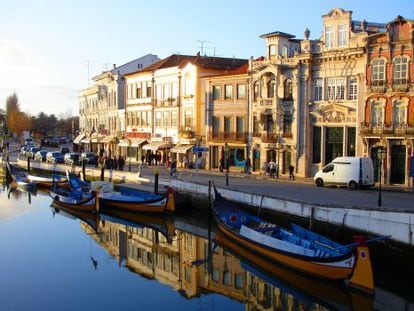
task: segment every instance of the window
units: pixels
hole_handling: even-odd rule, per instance
[[[139,84],[137,84],[136,92],[137,98],[142,98],[142,92],[141,92],[142,90],[140,82]]]
[[[343,100],[345,97],[345,79],[343,78],[328,78],[327,81],[327,96],[328,100]]]
[[[178,82],[173,82],[172,85],[172,89],[171,96],[174,100],[177,99],[179,92],[178,93],[179,89]]]
[[[229,271],[228,270],[224,270],[223,273],[223,285],[227,285],[227,286],[231,285],[231,275]]]
[[[334,165],[332,164],[328,164],[330,165],[325,166],[322,171],[325,173],[326,173],[330,172],[334,170]]]
[[[163,85],[163,99],[166,100],[170,97],[170,84],[166,83],[164,84]]]
[[[159,127],[162,126],[162,113],[160,112],[156,112],[155,115],[155,126]]]
[[[165,111],[163,113],[163,126],[165,127],[170,126],[170,113],[171,112]]]
[[[357,98],[357,93],[358,89],[357,78],[355,77],[350,77],[349,82],[349,94],[348,96],[349,100],[356,100]]]
[[[355,156],[356,154],[355,146],[356,136],[356,128],[354,127],[348,127],[347,129],[348,133],[348,137],[347,152],[347,156]]]
[[[189,96],[194,95],[194,82],[191,77],[191,75],[188,71],[185,75],[184,86],[185,86],[184,93],[185,96]]]
[[[231,85],[225,85],[225,99],[232,99],[233,97],[233,86]]]
[[[162,97],[162,86],[161,84],[157,84],[155,88],[156,95],[157,105],[160,105]]]
[[[407,83],[407,77],[408,59],[405,57],[397,57],[394,59],[393,74],[393,83],[396,84],[403,84]]]
[[[188,128],[192,129],[193,123],[193,113],[192,109],[186,109],[185,112],[185,127]]]
[[[245,99],[246,93],[246,85],[244,84],[237,84],[237,99]]]
[[[224,117],[224,132],[227,132],[228,133],[232,131],[232,118],[230,117]]]
[[[282,45],[281,48],[281,52],[280,50],[281,54],[281,57],[286,58],[288,57],[288,49],[287,45]]]
[[[372,62],[372,81],[373,85],[379,85],[377,86],[384,85],[385,79],[385,60],[383,59],[374,59]]]
[[[177,111],[172,111],[171,114],[171,126],[176,127],[178,124],[178,115]]]
[[[256,81],[253,86],[253,91],[254,101],[257,101],[257,99],[259,96],[259,83],[260,82]]]
[[[272,79],[268,82],[267,87],[267,98],[274,98],[275,96],[275,81],[276,80]]]
[[[372,105],[371,112],[371,124],[374,126],[382,126],[383,122],[383,115],[384,108],[382,104],[380,103],[375,103],[375,101]]]
[[[235,274],[235,287],[238,289],[242,289],[243,287],[243,275],[239,273]]]
[[[326,48],[330,48],[334,47],[334,30],[333,26],[325,26],[325,46]]]
[[[220,100],[221,96],[221,86],[219,85],[213,85],[213,100]]]
[[[244,132],[245,118],[243,117],[236,117],[236,130],[238,134],[240,134]]]
[[[290,79],[286,79],[284,82],[284,99],[287,100],[291,100],[292,98],[292,80]]]
[[[341,127],[327,127],[326,130],[326,134],[325,157],[325,163],[329,163],[330,162],[337,157],[342,156],[343,154],[343,137],[344,129]]]
[[[285,114],[283,120],[283,134],[286,135],[291,135],[292,133],[292,121],[293,119],[291,114]]]
[[[269,48],[269,55],[271,56],[275,56],[276,54],[276,45],[270,45]]]
[[[259,120],[257,116],[253,116],[253,133],[259,133]]]
[[[315,101],[319,101],[323,100],[323,79],[319,78],[316,78],[314,81],[314,99]]]
[[[345,24],[341,24],[343,25],[338,25],[338,46],[341,47],[347,46],[348,42],[348,32],[347,25]]]
[[[131,88],[132,90],[132,86],[130,83],[127,88],[127,91],[128,95],[127,93],[128,98],[132,98],[132,93]]]
[[[406,123],[406,107],[403,102],[395,101],[393,107],[393,124],[397,126],[405,125]]]
[[[148,82],[146,89],[146,97],[150,97],[152,96],[151,91],[152,93],[152,89],[150,85],[149,84]]]

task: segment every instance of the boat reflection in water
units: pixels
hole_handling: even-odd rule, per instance
[[[209,233],[207,224],[188,222],[184,219],[147,215],[106,213],[99,216],[97,230],[92,226],[90,219],[84,219],[80,226],[87,233],[113,257],[131,271],[149,279],[153,279],[172,288],[188,299],[208,293],[221,294],[246,304],[247,310],[286,309],[320,310],[326,308],[371,310],[373,303],[371,297],[361,293],[349,291],[335,283],[322,282],[270,263],[262,258],[246,252],[238,245],[233,244],[218,232],[214,240],[207,239]]]

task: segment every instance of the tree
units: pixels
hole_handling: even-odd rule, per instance
[[[11,94],[6,100],[6,123],[9,124],[9,121],[12,114],[17,111],[18,112],[20,112],[20,106],[17,94],[15,93]]]
[[[18,111],[12,111],[9,117],[8,126],[9,130],[19,136],[21,135],[23,131],[30,130],[31,130],[31,118],[25,113]]]

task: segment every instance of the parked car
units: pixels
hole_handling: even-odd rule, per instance
[[[81,154],[81,159],[85,159],[87,164],[95,164],[96,162],[96,158],[95,160],[96,156],[95,153],[89,152],[85,152]]]
[[[70,149],[67,147],[62,147],[61,149],[61,153],[65,154],[70,152]]]
[[[77,165],[81,164],[81,159],[80,154],[75,152],[70,152],[72,153],[66,153],[64,156],[64,163],[68,165]]]
[[[30,147],[26,153],[27,154],[25,154],[27,158],[32,158],[33,160],[35,155],[39,150],[40,152],[40,148],[36,147]]]
[[[372,159],[368,157],[338,157],[328,164],[321,170],[316,173],[314,177],[315,184],[320,187],[324,186],[326,184],[343,185],[348,186],[349,189],[353,190],[358,187],[369,186],[367,187],[375,185],[374,174],[374,169]]]
[[[56,151],[54,152],[48,152],[46,156],[46,162],[51,163],[64,163],[64,154],[60,152]]]
[[[48,152],[49,151],[44,150],[40,150],[35,154],[34,158],[35,160],[43,162],[46,162],[46,156]]]

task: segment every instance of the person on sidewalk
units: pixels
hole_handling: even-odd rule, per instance
[[[249,157],[247,157],[245,163],[245,172],[246,174],[250,174],[251,170],[250,172],[251,168],[251,161]]]
[[[294,167],[291,163],[288,168],[289,172],[289,180],[295,180],[294,173]]]
[[[224,159],[222,158],[220,158],[219,163],[219,171],[222,172],[223,172],[224,168]]]
[[[176,161],[177,160],[173,159],[170,166],[170,178],[175,177],[175,178],[177,177],[176,175],[177,169],[176,171],[177,165]]]
[[[270,177],[271,179],[275,179],[276,168],[276,164],[272,158],[271,160],[268,164]]]

